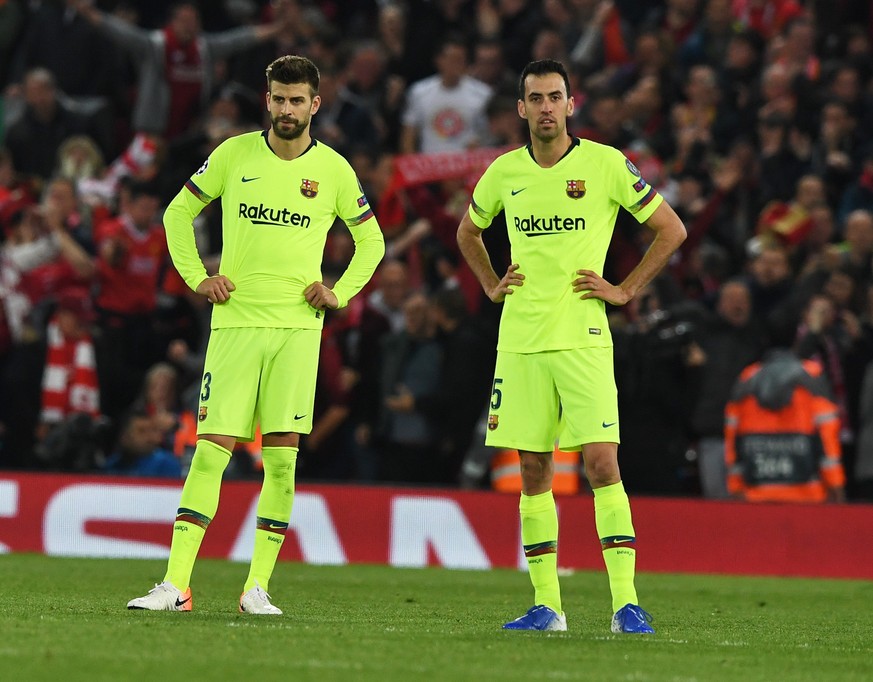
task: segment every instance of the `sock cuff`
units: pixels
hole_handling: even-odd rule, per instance
[[[263,446],[261,451],[263,460],[272,458],[278,460],[288,462],[295,462],[300,448],[285,446]]]
[[[207,451],[210,450],[216,453],[224,454],[229,459],[232,457],[232,452],[212,441],[204,438],[199,438],[197,442],[197,447]]]
[[[520,512],[525,513],[534,513],[551,510],[555,508],[554,493],[550,490],[540,494],[529,496],[522,493],[520,497],[519,508]]]
[[[609,507],[626,502],[628,498],[624,488],[623,483],[620,481],[617,483],[599,488],[593,489],[595,505],[596,508],[600,508]]]

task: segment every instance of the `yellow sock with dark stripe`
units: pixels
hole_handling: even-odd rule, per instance
[[[193,568],[201,542],[218,506],[222,475],[230,459],[231,453],[224,448],[207,440],[199,439],[197,444],[189,472],[184,485],[173,531],[170,554],[165,579],[183,592],[188,588]]]
[[[257,521],[253,554],[249,574],[244,587],[244,592],[254,587],[256,581],[263,590],[267,590],[285,535],[290,520],[294,495],[294,476],[298,449],[289,447],[263,447],[262,458],[264,470],[264,479],[257,507]]]
[[[556,507],[552,491],[528,497],[522,493],[519,506],[521,521],[521,532],[523,546],[528,565],[530,578],[535,591],[534,605],[545,605],[558,613],[562,613],[560,589],[557,572],[557,555],[558,521]]]
[[[634,585],[635,569],[635,536],[628,497],[621,482],[611,485],[594,489],[595,522],[609,579],[612,598],[613,613],[628,603],[637,604],[637,596]]]

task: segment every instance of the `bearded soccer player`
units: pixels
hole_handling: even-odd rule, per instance
[[[237,441],[252,441],[259,423],[263,437],[263,483],[258,502],[253,555],[238,610],[254,614],[281,615],[266,591],[291,517],[299,436],[311,430],[323,310],[344,307],[371,277],[385,251],[382,233],[352,168],[339,154],[310,137],[310,119],[319,110],[319,71],[309,59],[285,55],[268,66],[266,103],[271,119],[270,130],[234,136],[218,146],[170,204],[164,218],[172,261],[188,285],[214,305],[199,402],[197,444],[173,528],[169,562],[164,580],[146,595],[128,602],[128,609],[191,611],[192,600],[189,582],[200,543],[217,509],[222,475]],[[223,245],[219,275],[208,275],[196,249],[192,221],[205,206],[220,195],[223,215]],[[331,290],[321,282],[320,268],[327,234],[337,216],[345,222],[355,242],[355,253],[346,271]]]
[[[652,633],[651,616],[639,606],[634,584],[636,540],[628,498],[622,484],[618,463],[619,423],[611,337],[604,304],[624,305],[654,277],[684,240],[687,232],[678,216],[625,156],[615,148],[572,137],[565,125],[575,106],[564,65],[551,59],[528,63],[520,76],[518,114],[528,122],[531,144],[500,156],[488,168],[474,189],[471,206],[459,225],[457,237],[460,249],[492,302],[504,302],[498,340],[498,349],[486,444],[519,451],[522,480],[520,508],[522,541],[535,594],[533,608],[502,627],[512,630],[567,630],[557,574],[558,520],[551,485],[554,472],[552,454],[557,437],[561,450],[582,450],[587,477],[594,493],[595,521],[612,593],[612,632]],[[623,207],[654,232],[654,238],[643,258],[622,283],[612,284],[601,276],[619,208]],[[502,278],[494,272],[481,235],[500,211],[505,213],[513,261]]]

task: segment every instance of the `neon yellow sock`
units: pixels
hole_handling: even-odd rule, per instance
[[[266,592],[280,551],[291,516],[294,494],[294,476],[298,449],[289,447],[263,447],[262,458],[264,470],[264,479],[258,502],[254,547],[249,574],[244,587],[244,593],[253,587],[256,581]]]
[[[201,542],[218,506],[222,475],[230,459],[231,453],[224,448],[208,440],[200,439],[197,444],[189,472],[184,485],[173,530],[170,554],[165,580],[184,592],[188,588],[192,571]]]
[[[535,591],[534,604],[545,605],[558,613],[562,613],[560,589],[557,572],[557,553],[558,521],[556,507],[552,491],[528,497],[522,493],[519,506],[521,521],[521,531],[523,547],[528,564],[530,578]]]
[[[595,522],[609,579],[612,601],[613,613],[628,603],[637,604],[637,596],[634,584],[636,548],[629,500],[621,482],[594,490]]]

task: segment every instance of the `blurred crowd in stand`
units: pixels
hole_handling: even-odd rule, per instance
[[[688,239],[664,273],[626,307],[611,309],[621,414],[620,462],[627,489],[638,494],[727,496],[739,492],[726,463],[725,415],[746,367],[787,351],[820,380],[839,417],[838,440],[849,500],[873,499],[873,26],[873,3],[846,0],[217,0],[197,3],[149,0],[0,0],[0,468],[179,477],[186,471],[196,438],[197,402],[211,307],[185,287],[170,263],[161,218],[163,208],[215,147],[230,135],[266,127],[264,66],[283,53],[306,54],[321,68],[321,108],[313,120],[313,135],[350,159],[385,232],[388,253],[371,285],[347,307],[325,318],[314,429],[302,442],[297,475],[302,479],[488,487],[490,456],[481,444],[490,393],[499,306],[489,303],[460,257],[454,235],[478,173],[501,151],[527,143],[527,130],[516,110],[518,73],[530,59],[555,58],[567,65],[577,109],[568,124],[573,134],[620,148],[676,209],[687,225]],[[647,230],[624,214],[619,217],[604,275],[620,282],[647,247]],[[218,270],[221,206],[214,201],[193,226],[210,273]],[[323,268],[326,283],[336,279],[349,261],[354,244],[341,224],[330,233]],[[259,474],[259,444],[239,448],[227,475],[242,478]],[[498,272],[509,263],[505,226],[496,223],[485,235]]]

